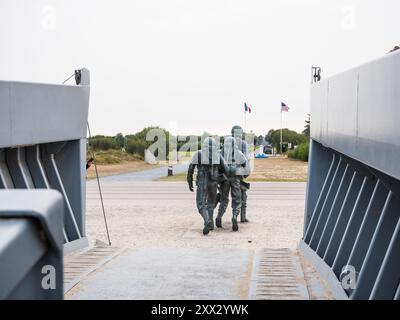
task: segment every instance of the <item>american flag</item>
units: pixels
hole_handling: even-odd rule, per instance
[[[281,102],[281,112],[289,112],[289,108],[290,109],[284,102]]]

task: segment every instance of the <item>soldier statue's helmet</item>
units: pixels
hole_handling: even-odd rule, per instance
[[[243,146],[243,142],[242,141],[244,138],[244,133],[242,127],[238,125],[236,125],[232,127],[231,132],[231,136],[235,139],[239,150],[242,150]]]
[[[204,139],[202,146],[204,148],[208,148],[213,147],[211,148],[216,148],[216,140],[212,137],[208,137]]]
[[[236,125],[232,127],[231,131],[231,135],[234,136],[238,136],[242,137],[243,133],[243,128],[241,126],[237,125]]]
[[[202,146],[202,152],[204,153],[204,157],[202,159],[202,163],[205,164],[213,164],[217,161],[218,151],[217,144],[216,140],[212,137],[208,137],[203,141]]]
[[[224,143],[223,148],[224,152],[223,156],[228,164],[231,164],[235,162],[235,159],[237,155],[236,151],[238,150],[238,145],[237,141],[234,137],[230,136],[228,136],[224,138]]]
[[[232,150],[233,149],[237,149],[238,145],[237,146],[237,142],[235,138],[231,136],[228,136],[224,138],[224,147],[228,148]]]

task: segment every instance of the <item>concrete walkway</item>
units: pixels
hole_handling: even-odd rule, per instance
[[[71,294],[71,299],[244,299],[248,298],[249,283],[252,261],[252,255],[250,251],[245,249],[235,249],[227,250],[212,248],[206,250],[197,248],[140,248],[127,251],[119,257],[85,280],[75,289],[76,294]]]

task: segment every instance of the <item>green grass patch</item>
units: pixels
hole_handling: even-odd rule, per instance
[[[160,181],[186,181],[187,173],[185,172],[181,172],[183,173],[174,174],[173,176],[169,176],[163,177],[157,180]]]
[[[308,180],[304,179],[281,179],[261,178],[257,178],[253,179],[249,178],[250,179],[246,179],[246,181],[251,182],[305,182]],[[158,181],[162,181],[181,182],[185,182],[186,180],[187,175],[184,171],[184,173],[175,174],[174,176],[168,176],[158,179]],[[195,176],[194,179],[195,181]]]

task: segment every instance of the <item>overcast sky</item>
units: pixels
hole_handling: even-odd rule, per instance
[[[233,124],[244,124],[243,102],[247,102],[254,112],[247,117],[247,129],[264,135],[270,128],[280,128],[280,102],[284,101],[291,109],[284,117],[284,126],[301,131],[309,108],[310,65],[322,66],[323,76],[332,75],[382,55],[400,42],[400,1],[396,0],[199,0],[138,0],[134,1],[88,0],[0,0],[0,79],[41,82],[59,83],[69,76],[75,68],[85,67],[91,70],[90,123],[94,134],[134,133],[146,126],[157,125],[181,134],[208,132],[225,135]]]

